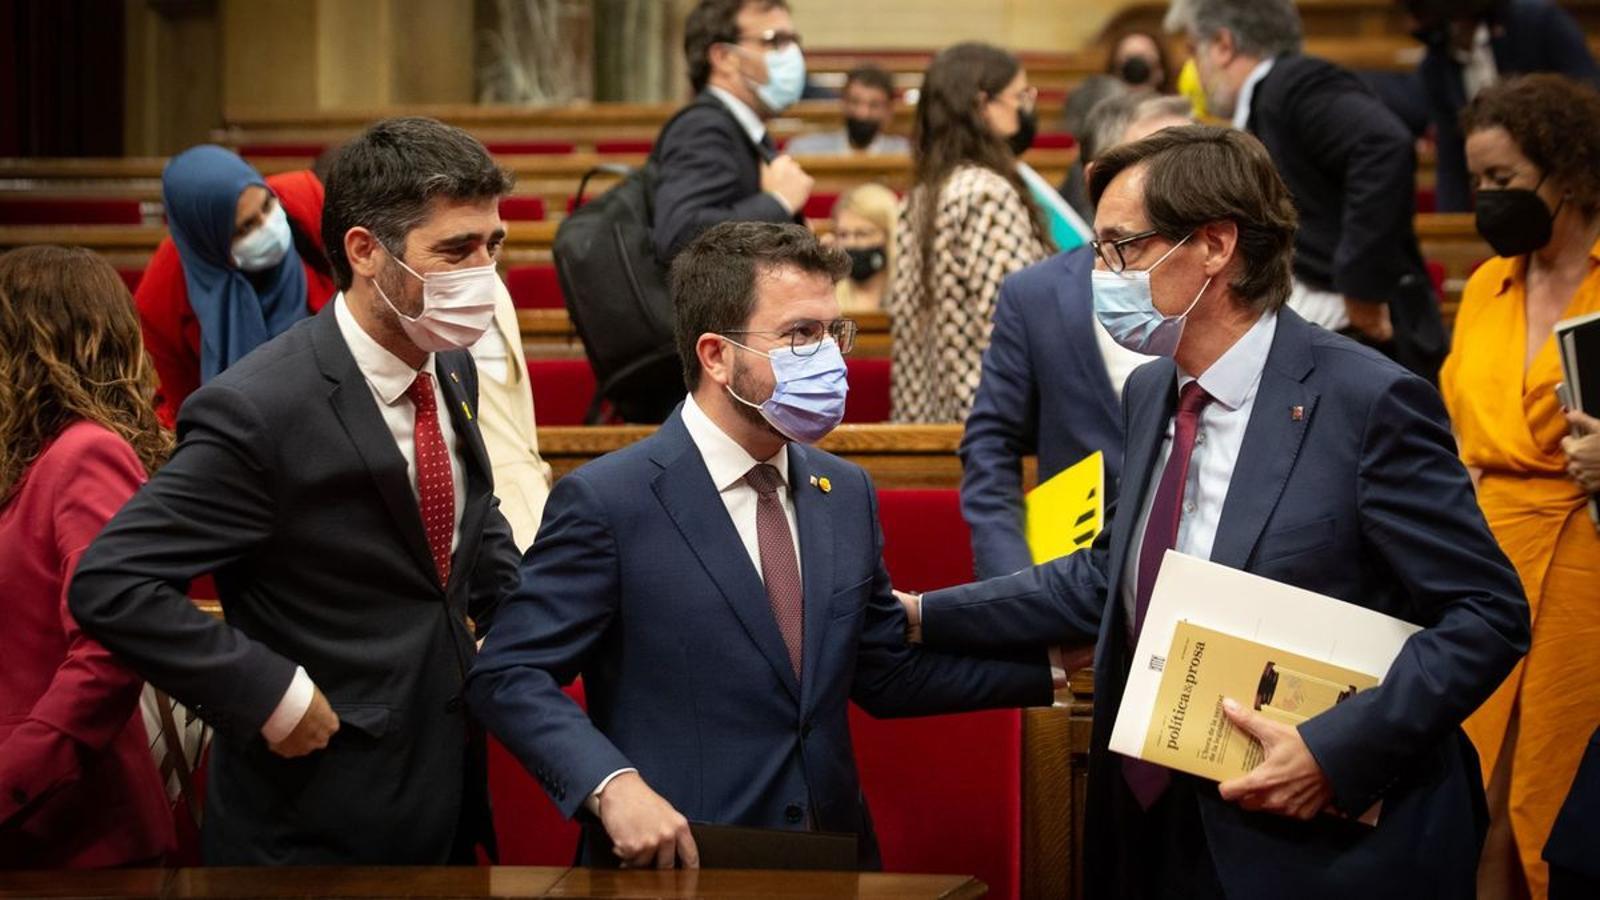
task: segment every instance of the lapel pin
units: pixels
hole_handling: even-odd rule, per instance
[[[1290,416],[1292,421],[1299,422],[1304,419],[1304,407],[1301,405],[1295,405],[1291,407]]]
[[[468,421],[473,421],[473,415],[471,410],[465,400],[460,401],[460,405]]]
[[[831,481],[826,477],[821,477],[815,481],[820,490],[825,494],[831,492]]]
[[[450,372],[450,376],[453,382],[460,383],[460,381],[458,373],[454,371]]]

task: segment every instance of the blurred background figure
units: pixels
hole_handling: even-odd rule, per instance
[[[1156,35],[1141,31],[1131,31],[1122,34],[1114,40],[1107,64],[1106,73],[1115,76],[1130,87],[1150,89],[1160,93],[1174,93],[1176,73],[1170,64],[1164,44]]]
[[[175,846],[174,821],[138,707],[143,680],[80,631],[67,606],[67,582],[83,551],[108,520],[166,458],[173,443],[154,413],[155,374],[146,356],[128,290],[112,267],[92,251],[38,245],[0,254],[0,607],[6,624],[0,635],[0,820],[0,868],[98,867],[159,864]]]
[[[910,144],[905,137],[888,133],[894,124],[895,110],[894,84],[889,73],[879,66],[869,64],[855,68],[847,74],[841,100],[844,117],[844,128],[837,131],[799,135],[788,142],[785,149],[790,154],[799,156],[862,153],[875,155],[910,153]]]
[[[158,409],[162,422],[171,428],[184,399],[201,385],[269,339],[327,303],[336,291],[320,238],[324,186],[311,171],[292,171],[266,179],[236,154],[219,146],[201,145],[174,156],[163,172],[163,199],[171,235],[162,241],[144,274],[135,297],[146,346],[159,377]]]
[[[1133,90],[1124,81],[1114,75],[1091,75],[1071,91],[1064,105],[1063,126],[1065,131],[1073,136],[1079,152],[1069,167],[1066,177],[1059,188],[1062,198],[1086,221],[1093,221],[1093,208],[1088,199],[1084,170],[1084,164],[1092,149],[1088,144],[1090,138],[1086,124],[1090,112],[1103,101],[1113,96]]]
[[[1571,460],[1563,448],[1571,427],[1554,390],[1564,376],[1551,329],[1559,319],[1600,312],[1600,92],[1557,75],[1530,75],[1504,81],[1480,91],[1463,115],[1466,154],[1476,193],[1478,229],[1499,255],[1479,267],[1466,286],[1441,384],[1465,464],[1476,473],[1478,501],[1501,547],[1517,568],[1528,598],[1533,629],[1529,655],[1464,727],[1479,749],[1493,819],[1480,874],[1480,898],[1546,897],[1549,870],[1540,856],[1584,750],[1583,737],[1600,723],[1600,664],[1593,651],[1600,637],[1600,537],[1586,510],[1590,489],[1568,472]],[[1581,439],[1595,450],[1600,433]]]
[[[841,195],[833,210],[833,241],[848,253],[851,261],[851,271],[836,287],[842,312],[847,314],[864,311],[876,311],[881,308],[889,282],[894,235],[897,222],[899,201],[893,191],[879,184],[870,183],[857,186]]]
[[[1463,212],[1473,209],[1460,115],[1481,90],[1516,74],[1550,72],[1562,74],[1600,85],[1600,73],[1582,30],[1568,13],[1552,0],[1402,0],[1417,26],[1414,35],[1428,47],[1418,70],[1437,144],[1437,209],[1441,212]]]
[[[892,420],[900,422],[963,422],[972,407],[1001,282],[1006,276],[1044,258],[1053,249],[1042,218],[1017,170],[1017,157],[1030,145],[1037,127],[1036,96],[1017,57],[991,44],[960,43],[939,53],[926,71],[915,120],[913,159],[914,183],[897,226],[895,263],[888,309],[892,314]]]

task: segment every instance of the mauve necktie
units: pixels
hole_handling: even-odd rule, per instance
[[[405,393],[415,406],[414,448],[414,464],[420,511],[429,547],[442,585],[448,584],[451,564],[451,546],[454,528],[454,488],[450,457],[439,425],[433,379],[427,372],[420,372]]]
[[[1190,460],[1196,441],[1201,411],[1213,398],[1200,387],[1198,381],[1191,381],[1181,389],[1175,421],[1172,450],[1153,498],[1141,545],[1137,574],[1133,645],[1137,643],[1165,551],[1175,547]],[[1123,774],[1132,792],[1142,808],[1148,810],[1160,797],[1170,783],[1170,769],[1131,757],[1124,757],[1122,761]]]
[[[803,646],[803,592],[793,539],[787,517],[777,493],[784,485],[778,470],[769,464],[758,464],[748,472],[744,480],[758,492],[757,529],[760,566],[772,611],[786,645],[793,669],[798,680],[801,673]]]

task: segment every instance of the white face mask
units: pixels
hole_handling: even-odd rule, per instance
[[[261,225],[233,242],[231,251],[233,260],[237,268],[245,272],[261,272],[277,266],[285,257],[292,241],[291,229],[282,206],[275,203],[272,210]]]
[[[423,310],[413,318],[399,311],[374,279],[373,283],[380,296],[397,316],[407,336],[420,350],[431,353],[469,348],[479,340],[493,321],[500,284],[495,264],[419,275],[391,252],[390,257],[409,273],[423,282]]]

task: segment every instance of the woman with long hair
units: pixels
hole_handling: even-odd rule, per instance
[[[131,296],[112,266],[88,250],[41,246],[16,249],[0,256],[0,609],[6,624],[0,635],[0,808],[0,867],[90,867],[156,864],[174,847],[174,823],[138,707],[142,681],[79,630],[67,607],[67,587],[81,553],[109,519],[169,454],[173,437],[160,426],[153,405],[157,377],[144,351]]]
[[[975,394],[1001,282],[1008,275],[1046,257],[1052,249],[1044,223],[1017,169],[1017,156],[1028,148],[1037,126],[1034,105],[1037,95],[1015,55],[983,43],[962,43],[939,53],[925,74],[914,122],[913,149],[914,186],[907,198],[896,233],[897,250],[888,305],[892,318],[892,418],[898,422],[964,422]]]

